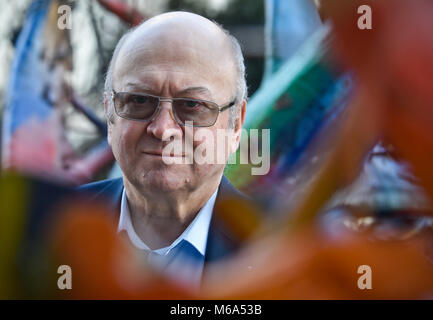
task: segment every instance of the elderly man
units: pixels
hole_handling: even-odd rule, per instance
[[[104,99],[108,128],[108,140],[118,164],[122,170],[123,178],[92,183],[81,188],[111,198],[118,213],[118,230],[124,233],[133,245],[144,252],[164,270],[171,268],[170,274],[190,282],[200,281],[205,262],[214,260],[231,252],[237,245],[237,240],[219,220],[214,208],[221,199],[227,196],[243,197],[222,174],[229,155],[237,150],[246,109],[247,92],[243,59],[240,47],[236,39],[218,25],[199,15],[183,12],[172,12],[153,17],[124,35],[116,47],[107,74]],[[223,154],[224,161],[175,161],[166,160],[185,160],[190,155],[184,147],[180,152],[172,151],[165,152],[171,142],[190,140],[194,150],[204,143],[206,152]],[[229,132],[226,154],[216,141],[218,129]]]

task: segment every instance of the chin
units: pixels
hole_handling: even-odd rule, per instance
[[[142,183],[144,187],[152,192],[172,192],[183,189],[187,188],[191,181],[191,179],[180,170],[151,170],[142,175]]]

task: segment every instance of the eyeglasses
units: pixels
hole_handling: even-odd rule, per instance
[[[178,124],[183,126],[202,127],[208,127],[213,126],[216,122],[220,113],[230,108],[235,104],[235,99],[227,105],[222,107],[215,103],[210,101],[196,99],[182,98],[167,98],[140,93],[130,92],[116,92],[112,89],[111,98],[114,104],[115,111],[118,116],[126,119],[140,121],[144,122],[151,121],[155,118],[159,111],[161,101],[172,102],[171,114]]]

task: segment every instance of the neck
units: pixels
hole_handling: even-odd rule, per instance
[[[178,238],[193,220],[215,191],[219,184],[221,179],[216,179],[214,183],[207,183],[196,188],[192,191],[161,192],[157,193],[144,190],[140,190],[133,185],[125,178],[123,178],[132,222],[135,231],[142,241],[153,250],[170,245],[177,238]]]

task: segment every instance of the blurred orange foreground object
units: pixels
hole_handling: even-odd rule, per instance
[[[405,242],[370,242],[366,237],[348,236],[331,239],[317,233],[313,227],[290,237],[280,236],[270,238],[258,245],[250,247],[235,259],[220,265],[214,265],[213,270],[209,272],[204,286],[207,297],[229,299],[427,299],[433,296],[433,263],[424,253],[428,239],[421,237]],[[359,266],[367,265],[371,268],[372,282],[372,290],[358,288],[358,282],[363,273],[358,273]]]
[[[165,279],[146,265],[140,256],[128,245],[126,241],[117,234],[116,227],[108,217],[106,208],[96,204],[75,204],[69,203],[61,210],[62,215],[55,227],[52,236],[53,252],[59,265],[67,265],[71,267],[73,283],[72,290],[59,291],[59,298],[72,299],[186,299],[193,297],[188,291],[171,284]]]
[[[323,14],[332,20],[336,37],[335,48],[340,60],[355,71],[363,92],[365,102],[383,110],[379,135],[395,147],[397,154],[412,163],[414,172],[431,197],[433,197],[433,119],[433,18],[433,2],[428,0],[411,1],[401,0],[390,1],[386,0],[365,1],[355,0],[348,1],[328,0],[323,2]],[[358,19],[361,15],[356,12],[360,5],[370,5],[372,13],[372,29],[359,30],[357,23]],[[362,116],[374,120],[375,113],[365,112]]]
[[[59,291],[58,298],[75,299],[191,299],[195,298],[224,299],[415,299],[430,298],[433,293],[433,265],[423,253],[424,238],[415,239],[410,242],[370,242],[361,237],[350,237],[333,240],[318,236],[313,229],[291,237],[274,237],[249,248],[236,258],[212,266],[200,295],[196,295],[173,285],[143,264],[127,244],[117,235],[114,227],[104,215],[106,213],[100,207],[79,205],[69,207],[62,218],[56,226],[53,238],[55,256],[57,263],[69,265],[73,273],[73,290]],[[369,265],[372,270],[372,290],[359,290],[358,285],[359,276],[358,268],[363,265]]]

